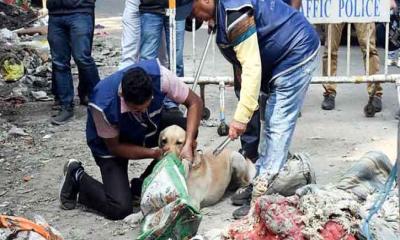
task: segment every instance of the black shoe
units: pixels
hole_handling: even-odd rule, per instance
[[[335,107],[335,95],[331,94],[327,94],[329,95],[324,95],[324,99],[321,105],[321,108],[324,110],[333,110]]]
[[[248,201],[248,202],[239,208],[235,210],[232,214],[234,219],[240,219],[247,215],[248,215],[249,212],[251,207],[250,205],[250,201]]]
[[[253,189],[253,185],[251,184],[247,186],[242,188],[239,188],[231,197],[232,204],[236,206],[240,206],[245,205],[245,204],[250,202],[252,194]]]
[[[375,112],[381,112],[382,110],[382,101],[380,96],[373,96],[373,98],[371,102],[375,109]]]
[[[73,209],[76,207],[77,197],[79,190],[79,185],[75,178],[76,178],[76,172],[80,169],[83,173],[83,168],[81,162],[77,161],[78,160],[70,159],[64,166],[63,173],[63,177],[60,186],[59,199],[60,197],[60,205],[62,209],[69,210]]]
[[[60,125],[64,124],[74,116],[73,108],[68,108],[62,107],[61,109],[56,116],[52,117],[51,122],[52,124],[56,125]]]

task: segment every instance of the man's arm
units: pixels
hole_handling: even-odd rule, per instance
[[[187,112],[187,116],[186,137],[186,143],[191,145],[192,147],[194,143],[197,135],[197,134],[201,118],[203,108],[203,104],[201,98],[195,94],[192,90],[189,90],[189,92],[188,96],[183,104],[187,107],[188,111]]]
[[[230,41],[234,46],[234,50],[237,58],[240,63],[242,68],[241,81],[240,99],[234,114],[234,120],[230,125],[230,129],[229,136],[234,139],[241,135],[245,131],[247,123],[251,118],[254,111],[258,109],[258,99],[261,83],[261,60],[255,23],[251,9],[243,9],[236,12],[231,12],[228,16],[228,37]]]
[[[181,159],[193,160],[193,152],[195,144],[195,138],[196,138],[203,108],[203,104],[201,98],[194,93],[188,86],[173,73],[169,70],[162,66],[160,66],[161,78],[161,89],[169,98],[178,103],[184,104],[188,110],[187,115],[186,138],[185,144],[181,152]]]
[[[118,157],[130,159],[156,158],[160,158],[163,152],[159,149],[152,149],[139,146],[132,144],[120,143],[119,138],[119,131],[116,127],[111,125],[106,119],[102,112],[94,108],[89,106],[95,125],[98,136],[102,138],[111,154]]]
[[[112,154],[118,157],[135,160],[140,159],[148,158],[152,158],[159,159],[162,155],[162,150],[157,148],[156,149],[146,148],[141,146],[133,145],[135,144],[120,143],[119,138],[118,136],[114,138],[103,138],[104,141],[108,149],[111,153]]]

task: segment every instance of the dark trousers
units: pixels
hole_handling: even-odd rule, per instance
[[[241,148],[240,152],[247,158],[251,160],[254,164],[256,160],[257,160],[259,156],[258,152],[258,148],[260,141],[261,122],[260,121],[260,111],[258,110],[254,112],[252,117],[250,121],[248,122],[246,130],[241,136],[240,138],[241,144]],[[240,94],[240,88],[239,88],[235,86],[235,93],[238,98],[239,98]]]
[[[95,63],[91,55],[91,49],[94,29],[93,14],[85,13],[72,13],[74,14],[56,15],[50,15],[49,22],[48,39],[51,51],[52,60],[53,82],[54,88],[52,89],[55,96],[60,102],[61,106],[66,107],[72,107],[73,103],[74,93],[70,62],[72,54],[79,71],[79,81],[82,82],[81,86],[82,90],[88,95],[99,81],[99,74]]]
[[[79,202],[84,205],[97,211],[103,214],[108,218],[114,220],[122,219],[133,212],[132,191],[141,192],[136,189],[131,189],[128,176],[128,159],[114,157],[116,158],[101,158],[94,156],[97,165],[99,166],[102,178],[102,184],[84,172],[79,183]],[[157,140],[160,132],[165,128],[172,125],[178,125],[185,129],[186,127],[186,119],[173,113],[168,113],[162,112],[161,122],[157,136]],[[142,180],[150,174],[157,161],[153,161],[139,178]],[[154,147],[158,145],[156,140],[150,144]]]

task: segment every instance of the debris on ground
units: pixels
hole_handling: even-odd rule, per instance
[[[29,134],[27,133],[22,129],[15,126],[13,126],[8,132],[9,135],[12,136],[28,136]]]
[[[210,118],[212,119],[204,120],[205,119],[201,120],[200,125],[203,127],[218,127],[220,124],[220,120],[215,118]]]
[[[34,21],[38,19],[38,14],[34,11],[31,9],[26,7],[25,10],[15,5],[7,4],[0,1],[0,29],[6,28],[10,30],[14,30],[29,26],[31,26]]]
[[[290,237],[294,239],[318,239],[335,240],[344,239],[348,240],[357,239],[360,234],[360,226],[377,194],[383,187],[391,169],[391,164],[387,156],[379,152],[368,152],[351,168],[344,175],[338,184],[332,184],[322,187],[315,185],[308,185],[298,190],[295,195],[286,197],[279,195],[264,195],[255,200],[248,216],[232,224],[229,229],[225,239],[286,239]],[[372,234],[377,239],[396,239],[395,236],[399,236],[399,204],[397,191],[393,189],[383,208],[371,224]],[[368,195],[367,200],[362,198]]]
[[[8,45],[4,44],[0,49],[0,80],[10,83],[3,86],[0,90],[0,96],[4,98],[11,97],[23,97],[29,99],[35,100],[37,96],[32,96],[30,92],[45,91],[50,92],[51,82],[51,66],[48,54],[37,51],[34,47],[18,44]]]
[[[61,240],[63,239],[60,232],[54,228],[50,226],[42,216],[38,215],[33,215],[33,221],[29,220],[25,218],[12,216],[0,215],[0,240],[12,239],[29,240]]]
[[[258,197],[262,195],[279,194],[283,196],[290,196],[295,194],[296,190],[306,185],[316,183],[316,178],[315,173],[311,166],[311,160],[308,154],[301,153],[297,153],[288,157],[287,161],[279,172],[276,176],[267,176],[268,179],[262,176],[260,176],[254,180],[253,196]]]
[[[118,66],[120,61],[120,54],[121,50],[117,47],[112,44],[109,38],[105,37],[95,37],[93,42],[93,46],[92,55],[98,67],[107,66]]]

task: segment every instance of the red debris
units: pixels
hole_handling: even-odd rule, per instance
[[[307,239],[303,234],[304,224],[301,219],[304,216],[298,208],[299,199],[297,196],[287,197],[275,195],[277,196],[264,196],[257,199],[249,215],[241,220],[235,222],[230,226],[228,234],[230,239],[241,240],[282,240],[290,238],[290,239],[301,240]],[[320,232],[320,233],[324,240],[356,240],[356,238],[350,234],[348,234],[340,224],[330,220]]]

